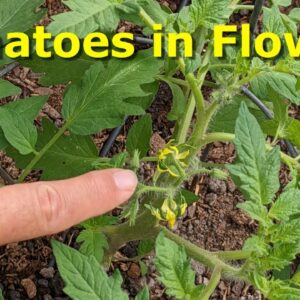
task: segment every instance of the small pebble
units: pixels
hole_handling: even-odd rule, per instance
[[[130,267],[127,273],[129,277],[131,277],[133,279],[138,279],[140,277],[141,273],[140,269],[138,265],[134,263],[133,262],[130,266]]]
[[[53,267],[48,267],[50,268],[45,268],[41,269],[40,274],[45,278],[49,279],[54,277],[55,271]]]
[[[28,278],[27,279],[23,279],[21,280],[21,284],[24,288],[26,292],[29,299],[33,299],[36,295],[37,294],[37,290],[36,286],[32,280]]]

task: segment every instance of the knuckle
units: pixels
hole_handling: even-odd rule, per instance
[[[39,206],[40,218],[40,224],[45,230],[47,233],[57,221],[60,218],[64,215],[66,208],[66,204],[64,199],[61,194],[57,191],[55,187],[48,184],[42,184],[38,186],[37,193],[37,201]]]

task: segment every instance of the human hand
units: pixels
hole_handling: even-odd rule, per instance
[[[0,189],[0,244],[4,244],[56,233],[79,223],[84,220],[103,214],[129,199],[136,187],[137,183],[137,179],[134,173],[130,171],[115,169],[99,171],[91,172],[76,178],[59,181],[28,183],[11,186],[7,186]]]

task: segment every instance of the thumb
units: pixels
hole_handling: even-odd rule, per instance
[[[113,169],[112,170],[96,171],[71,179],[59,181],[30,183],[5,187],[0,189],[0,244],[4,244],[59,232],[89,218],[97,216],[107,212],[130,198],[136,188],[137,182],[136,175],[132,172],[127,170]]]

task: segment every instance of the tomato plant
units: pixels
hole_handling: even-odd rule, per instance
[[[221,277],[244,281],[254,285],[267,299],[300,299],[299,272],[291,278],[280,279],[274,274],[290,265],[300,251],[300,193],[299,189],[300,167],[298,159],[281,152],[278,142],[282,139],[288,140],[300,149],[300,122],[288,115],[289,106],[300,104],[299,78],[300,62],[288,56],[285,48],[275,60],[262,60],[254,52],[251,59],[242,58],[239,47],[226,47],[226,56],[220,59],[213,57],[213,29],[215,24],[226,24],[233,13],[242,9],[254,10],[251,20],[252,29],[255,29],[262,2],[257,0],[257,6],[239,4],[239,1],[221,0],[193,0],[191,5],[176,13],[163,9],[155,0],[86,0],[69,0],[64,2],[71,11],[55,16],[46,30],[55,35],[65,31],[76,33],[80,37],[97,30],[112,34],[121,20],[127,20],[141,27],[145,35],[152,35],[153,24],[163,24],[165,32],[187,32],[193,35],[195,56],[191,58],[184,57],[157,59],[153,57],[152,49],[140,50],[133,59],[125,60],[109,59],[101,61],[94,60],[83,54],[69,61],[56,57],[49,61],[41,59],[34,54],[32,59],[19,62],[45,74],[40,82],[45,85],[68,83],[62,107],[63,125],[59,129],[48,119],[43,120],[42,128],[36,128],[32,123],[47,98],[38,97],[10,103],[0,108],[0,149],[5,150],[23,171],[18,181],[23,182],[32,170],[41,170],[43,180],[64,179],[97,169],[115,167],[132,169],[138,173],[144,162],[153,162],[156,167],[151,184],[146,184],[142,178],[132,199],[123,208],[119,217],[103,216],[81,223],[82,231],[77,240],[81,245],[79,252],[54,240],[53,249],[61,275],[66,283],[65,291],[72,299],[129,299],[121,288],[122,278],[117,270],[110,278],[104,270],[110,263],[116,251],[129,241],[140,241],[141,251],[140,256],[147,255],[155,247],[155,264],[168,295],[181,299],[209,299]],[[258,224],[257,232],[245,242],[243,249],[236,251],[210,252],[195,245],[175,234],[172,230],[176,222],[195,199],[184,188],[184,183],[199,174],[206,174],[224,180],[230,175],[245,197],[245,202],[238,206]],[[173,137],[156,156],[147,157],[152,131],[151,115],[144,113],[152,102],[157,91],[159,81],[167,82],[173,94],[173,106],[168,118],[176,123]],[[120,126],[127,115],[140,117],[129,132],[125,151],[111,158],[100,157],[91,136],[105,129]],[[280,6],[288,6],[290,1],[271,1],[263,10],[263,30],[283,34],[290,31],[297,39],[298,9],[292,10],[289,15],[280,13]],[[215,141],[235,143],[237,157],[234,164],[221,166],[207,165],[197,156],[205,146]],[[24,1],[23,23],[17,24],[10,20],[0,23],[0,38],[12,30],[26,30],[30,27],[26,19],[40,18],[40,13],[33,14],[32,9],[43,1]],[[190,257],[213,270],[208,286],[195,285],[195,273],[190,266]],[[266,117],[240,89],[249,86],[253,94],[260,98],[271,111],[272,120]],[[279,172],[282,163],[290,169],[292,180],[284,190],[280,189]],[[0,97],[17,94],[19,90],[2,79],[0,85]],[[0,0],[3,15],[9,15],[17,1]],[[146,286],[135,299],[149,299],[149,292]],[[213,90],[207,100],[203,95],[205,85]],[[243,261],[238,268],[234,261]],[[272,142],[266,141],[266,136],[272,137]],[[273,45],[266,43],[267,49]],[[211,80],[206,80],[209,73]]]

